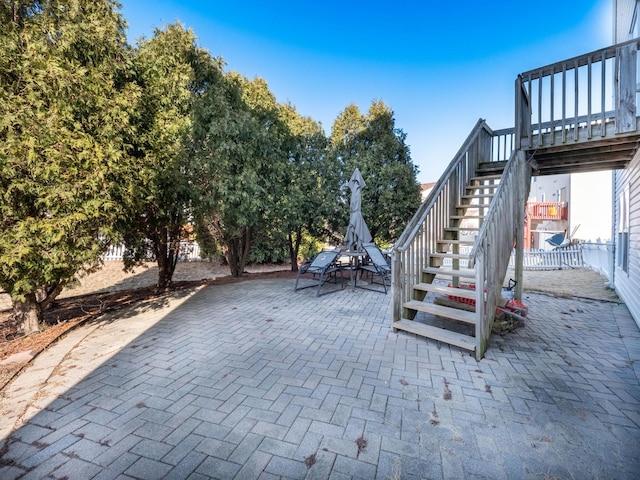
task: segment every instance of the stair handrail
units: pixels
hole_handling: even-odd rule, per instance
[[[523,227],[525,208],[525,200],[528,195],[526,182],[530,180],[530,174],[527,174],[525,153],[521,150],[513,152],[505,168],[486,215],[481,226],[469,256],[469,267],[476,269],[476,358],[479,359],[483,356],[487,346],[495,314],[514,244],[518,234],[517,229]]]
[[[473,268],[474,264],[474,260],[478,253],[481,243],[489,233],[490,227],[492,222],[498,219],[496,212],[499,208],[498,203],[509,193],[510,181],[513,176],[516,168],[518,167],[517,158],[517,151],[513,151],[509,160],[506,165],[494,194],[488,210],[483,221],[473,246],[469,255],[469,267]]]
[[[407,225],[392,249],[392,280],[393,302],[392,311],[393,321],[399,321],[402,317],[402,305],[410,298],[413,285],[420,282],[422,268],[426,265],[424,260],[435,247],[434,235],[426,235],[423,233],[434,229],[427,225],[431,212],[440,207],[439,216],[430,220],[431,226],[437,225],[443,228],[448,224],[449,218],[463,194],[469,180],[475,173],[479,163],[491,161],[492,149],[491,140],[495,135],[483,119],[479,119],[469,135],[429,194]]]
[[[414,238],[422,224],[428,212],[432,209],[436,199],[441,193],[444,187],[463,159],[465,154],[483,129],[493,136],[493,132],[487,125],[485,120],[480,118],[467,138],[432,189],[427,197],[422,203],[405,228],[395,244],[394,250],[401,250],[406,249],[407,244]]]

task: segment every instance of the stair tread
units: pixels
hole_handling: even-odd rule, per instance
[[[456,205],[457,210],[458,209],[467,209],[474,208],[481,209],[479,208],[486,209],[490,207],[490,203],[485,203],[483,204],[462,204]]]
[[[476,199],[489,198],[493,198],[494,194],[479,194],[473,195],[470,194],[466,195],[462,195],[461,198],[464,199]]]
[[[486,217],[483,215],[452,215],[448,218],[457,220],[468,219],[483,219]]]
[[[478,227],[468,227],[464,226],[466,227],[448,227],[443,230],[447,231],[478,231],[481,229]]]
[[[438,275],[438,274],[442,275],[455,276],[466,278],[475,278],[475,271],[470,269],[459,269],[457,270],[438,267],[423,267],[423,273],[428,273]]]
[[[487,174],[489,175],[475,176],[470,178],[470,181],[489,180],[497,180],[501,179],[502,175],[494,174]]]
[[[466,323],[476,325],[476,313],[465,310],[458,309],[415,300],[412,300],[404,303],[403,307],[413,310],[415,310],[436,315],[440,317],[448,318]]]
[[[463,288],[449,287],[427,283],[420,283],[412,285],[415,290],[416,289],[433,293],[470,299],[476,299],[476,294],[475,290]]]
[[[429,256],[439,258],[465,259],[469,259],[471,257],[467,254],[454,253],[444,252],[434,252],[429,254]]]
[[[445,239],[441,239],[443,240],[438,240],[437,243],[442,244],[446,244],[465,245],[473,245],[475,242],[472,240],[465,240]]]
[[[462,348],[471,351],[475,351],[475,337],[468,336],[440,328],[405,319],[393,323],[393,328],[409,332],[424,337],[429,338]]]

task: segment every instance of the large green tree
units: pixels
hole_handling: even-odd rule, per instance
[[[134,58],[136,79],[142,93],[132,112],[136,130],[131,142],[131,154],[137,167],[130,180],[133,185],[132,194],[129,198],[129,214],[124,218],[125,266],[130,267],[152,253],[158,265],[157,287],[162,289],[169,286],[180,254],[180,242],[190,221],[193,204],[198,198],[193,187],[193,175],[191,159],[187,151],[191,138],[193,105],[196,98],[209,89],[216,89],[222,78],[221,60],[212,58],[209,53],[198,47],[194,33],[175,23],[162,30],[156,29],[152,38],[140,42]]]
[[[135,89],[131,89],[127,77],[129,66],[124,24],[115,1],[73,0],[9,1],[1,0],[0,9],[0,286],[12,296],[15,315],[24,334],[38,330],[42,312],[83,268],[96,265],[103,248],[116,234],[112,227],[121,213],[122,200],[127,194],[128,165],[123,154],[123,139],[127,135],[129,107],[135,98]]]
[[[335,172],[329,163],[330,159],[326,154],[328,142],[321,125],[311,118],[299,115],[294,106],[290,104],[280,105],[280,115],[287,127],[286,136],[286,143],[288,151],[288,163],[284,188],[275,210],[272,225],[277,225],[286,238],[292,270],[297,271],[299,254],[304,235],[322,238],[326,232],[326,224],[325,219],[336,203],[336,196],[339,186]]]
[[[381,101],[374,101],[366,114],[362,115],[356,105],[350,105],[338,116],[332,128],[331,141],[332,154],[341,166],[342,183],[346,184],[355,168],[359,168],[367,185],[362,191],[362,213],[372,235],[377,241],[386,243],[395,241],[420,204],[420,188],[416,179],[417,169],[412,162],[409,148],[406,142],[406,134],[400,129],[396,128],[393,111]],[[344,189],[344,207],[334,215],[333,228],[346,230],[346,223],[348,219],[348,189]]]
[[[197,103],[194,129],[193,156],[199,165],[198,179],[199,191],[202,201],[196,210],[196,223],[199,241],[210,244],[215,243],[224,255],[233,276],[243,275],[253,240],[265,226],[266,213],[274,209],[277,197],[281,194],[286,160],[283,145],[283,126],[278,115],[277,104],[265,81],[259,78],[249,80],[233,72],[225,75],[224,88],[216,90],[210,89]]]

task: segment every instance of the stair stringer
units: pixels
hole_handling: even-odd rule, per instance
[[[444,269],[439,268],[429,271],[433,266],[442,265],[444,260],[438,242],[448,238],[451,243],[459,242],[460,230],[458,226],[465,212],[457,209],[458,205],[464,205],[466,193],[465,188],[478,170],[478,166],[494,159],[492,146],[495,140],[503,137],[505,133],[497,135],[480,119],[429,195],[411,219],[392,250],[392,327],[394,331],[402,330],[456,345],[472,350],[476,349],[474,337],[463,338],[441,329],[436,329],[435,335],[421,321],[412,321],[416,314],[416,306],[425,311],[430,308],[427,303],[419,301],[425,298],[426,294],[422,287],[429,289],[436,274],[442,274]],[[455,308],[451,318],[461,319],[466,323],[474,323],[473,316],[462,314]],[[457,270],[453,272],[454,277],[466,276],[475,277],[475,272],[462,272]],[[433,314],[441,318],[444,311],[440,308]],[[451,228],[447,235],[443,235],[446,228]],[[479,223],[474,232],[481,230]]]
[[[485,214],[490,210],[491,195],[486,192],[495,192],[499,186],[500,175],[490,175],[481,177],[471,177],[468,184],[464,189],[464,200],[454,206],[454,214],[450,215],[446,224],[442,224],[435,243],[435,251],[426,254],[427,267],[421,271],[421,281],[413,286],[411,300],[404,303],[402,320],[393,327],[472,351],[478,347],[473,334],[467,335],[460,332],[459,323],[471,325],[474,332],[476,322],[474,308],[468,304],[474,302],[476,296],[473,290],[457,288],[461,279],[472,284],[476,275],[474,271],[466,269],[464,263],[469,261],[468,253],[474,242],[460,236],[461,232],[480,231]],[[414,321],[419,312],[431,315],[432,320],[428,322]],[[442,282],[434,283],[436,279],[440,280],[444,277],[451,278],[444,286]],[[425,301],[427,294],[432,294],[435,298]],[[451,301],[456,297],[460,302]]]
[[[476,357],[479,361],[484,355],[488,344],[494,319],[510,258],[513,248],[522,249],[523,241],[523,230],[526,196],[528,192],[531,175],[526,163],[524,151],[515,151],[509,160],[501,177],[500,185],[496,191],[470,256],[470,261],[475,271],[476,297]],[[521,284],[522,278],[520,267],[516,281]]]

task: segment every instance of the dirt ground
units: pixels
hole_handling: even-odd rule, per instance
[[[61,299],[90,294],[128,290],[152,286],[156,283],[158,274],[157,264],[150,262],[146,263],[127,273],[123,272],[123,264],[119,261],[105,261],[102,269],[81,279],[79,285],[71,289],[65,289],[58,298]],[[214,281],[230,276],[229,267],[213,262],[203,261],[201,262],[186,262],[178,263],[173,278],[173,282]],[[290,270],[290,265],[258,265],[248,266],[245,270],[249,275],[275,271],[283,271]],[[11,308],[11,303],[9,295],[0,292],[0,311]]]
[[[571,269],[545,271],[524,271],[523,287],[524,291],[540,292],[560,297],[573,297],[586,298],[605,301],[620,302],[619,296],[608,285],[608,279],[596,272],[585,268]],[[513,270],[508,270],[506,281],[516,275]]]
[[[52,308],[47,311],[42,331],[26,337],[16,338],[15,331],[9,320],[11,303],[8,295],[0,292],[0,390],[35,356],[71,328],[95,318],[107,311],[113,311],[140,302],[160,297],[168,293],[157,293],[153,287],[157,279],[157,266],[153,263],[145,264],[127,273],[123,271],[121,261],[106,262],[101,270],[82,278],[79,285],[62,293]],[[541,292],[560,297],[577,297],[616,302],[620,301],[614,291],[608,288],[606,278],[588,269],[572,269],[549,271],[524,271],[524,291]],[[228,267],[210,262],[187,262],[178,264],[173,279],[175,289],[194,288],[203,284],[219,284],[263,278],[296,278],[289,265],[264,265],[247,267],[245,275],[239,279],[230,277]],[[515,275],[511,269],[507,273],[506,282]]]

